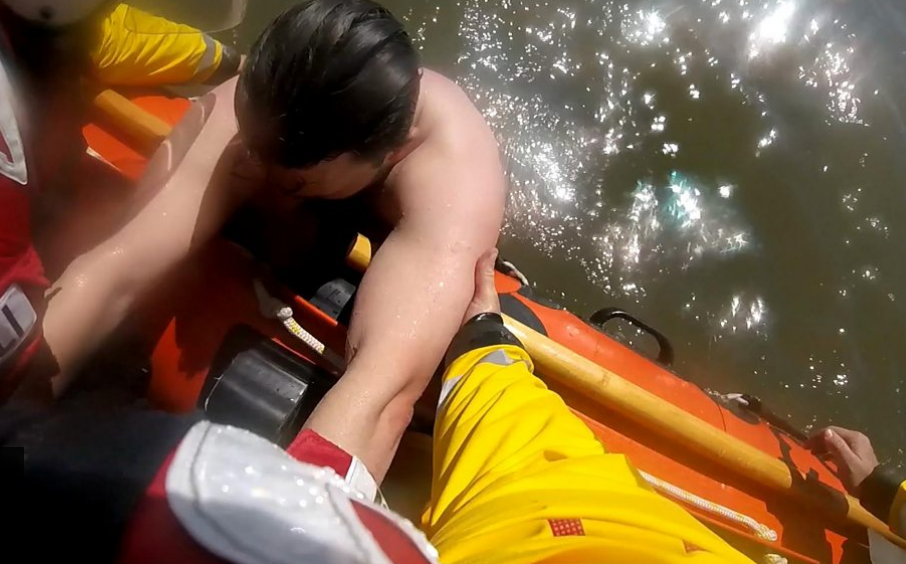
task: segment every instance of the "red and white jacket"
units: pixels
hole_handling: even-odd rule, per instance
[[[27,109],[22,106],[25,96],[17,88],[17,76],[11,52],[4,38],[0,36],[0,402],[17,386],[25,365],[40,346],[40,322],[44,292],[48,285],[41,262],[33,246],[31,218],[31,205],[37,191],[35,175],[27,156],[28,146],[23,116],[27,115]]]
[[[23,531],[10,530],[3,550],[14,551],[9,542],[26,542],[23,554],[36,561],[50,561],[75,556],[82,560],[128,564],[178,563],[296,564],[437,564],[436,551],[414,526],[374,500],[378,494],[376,484],[359,460],[311,431],[302,431],[286,450],[248,432],[199,420],[197,416],[180,416],[148,411],[128,410],[100,413],[95,409],[72,412],[35,412],[35,408],[18,404],[0,409],[0,446],[23,449],[22,483],[14,486],[20,500],[5,504],[4,510]],[[9,468],[5,473],[6,485],[14,475]]]

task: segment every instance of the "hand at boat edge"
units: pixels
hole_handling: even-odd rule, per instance
[[[850,493],[857,494],[862,483],[875,469],[880,464],[869,438],[863,433],[835,426],[830,426],[820,431],[813,436],[810,443],[812,450],[819,454],[828,454],[837,465],[839,476]]]

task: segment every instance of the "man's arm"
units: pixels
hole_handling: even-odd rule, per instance
[[[119,232],[72,263],[52,287],[44,322],[45,338],[62,372],[52,383],[57,395],[69,384],[72,376],[88,355],[114,331],[138,299],[193,250],[211,238],[238,202],[238,198],[223,179],[229,172],[229,148],[236,133],[233,102],[235,83],[231,82],[217,89],[197,102],[154,156],[144,177],[138,186],[139,196],[147,202]]]
[[[460,324],[474,289],[474,272],[477,259],[496,244],[505,204],[505,181],[494,137],[477,112],[470,105],[474,126],[452,146],[421,148],[411,156],[413,165],[392,182],[407,189],[402,220],[378,251],[359,289],[348,340],[349,370],[315,410],[307,425],[364,461],[379,483],[383,478],[412,415],[413,405],[423,392]]]

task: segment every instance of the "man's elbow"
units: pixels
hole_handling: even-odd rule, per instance
[[[380,416],[380,425],[391,435],[400,440],[412,421],[414,414],[414,408],[417,397],[406,396],[401,394],[389,402],[385,407]]]
[[[427,384],[427,378],[413,377],[393,380],[385,380],[380,388],[360,389],[368,397],[373,401],[370,407],[372,417],[383,435],[400,439],[414,418],[415,406],[423,394]]]
[[[60,292],[61,296],[70,295],[75,299],[85,299],[91,301],[103,301],[105,308],[114,311],[126,310],[136,302],[143,286],[143,280],[140,267],[132,263],[122,248],[116,246],[108,248],[101,246],[75,260],[56,283],[54,289]]]

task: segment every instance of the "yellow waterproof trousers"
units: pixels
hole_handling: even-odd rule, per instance
[[[751,562],[686,512],[682,507],[651,490],[624,455],[608,454],[590,430],[532,372],[532,363],[526,352],[516,346],[495,346],[475,350],[460,357],[446,371],[435,433],[431,503],[423,518],[423,529],[440,553],[442,564],[615,563],[747,563]]]

